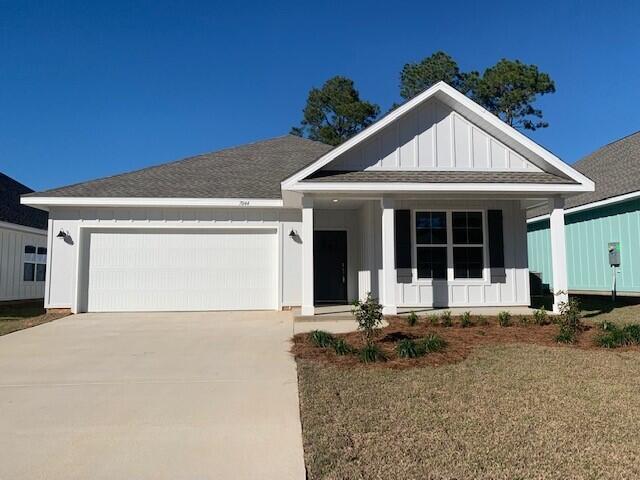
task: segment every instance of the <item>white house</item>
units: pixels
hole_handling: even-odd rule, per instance
[[[40,210],[25,206],[20,204],[20,196],[34,191],[0,172],[0,302],[33,299],[40,299],[44,297],[47,256],[47,214]]]
[[[595,189],[592,181],[452,88],[441,82],[401,106],[337,148],[293,136],[285,136],[104,179],[23,196],[22,203],[49,211],[50,250],[45,301],[47,308],[70,308],[73,312],[96,311],[276,309],[301,305],[303,314],[313,314],[316,306],[328,303],[344,303],[371,292],[381,300],[387,315],[402,307],[463,306],[529,306],[526,211],[541,204],[550,204],[555,289],[566,287],[563,207],[566,197]],[[556,295],[556,306],[566,295]]]

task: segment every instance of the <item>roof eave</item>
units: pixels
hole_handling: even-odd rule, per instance
[[[592,191],[590,187],[579,183],[573,184],[512,183],[420,183],[386,182],[314,182],[307,181],[294,183],[287,190],[301,193],[312,192],[408,192],[416,193],[424,192],[446,192],[482,193],[493,192],[498,193],[509,192],[507,193],[521,192],[525,193],[536,192],[552,195],[558,194],[567,196]]]
[[[578,213],[578,212],[592,210],[598,208],[617,204],[640,198],[640,190],[638,191],[632,192],[596,201],[565,209],[565,214]],[[548,213],[527,219],[527,223],[533,223],[550,218]]]
[[[148,197],[144,198],[132,197],[66,197],[29,196],[21,198],[21,204],[26,205],[43,210],[47,210],[51,207],[175,207],[213,207],[236,208],[263,208],[267,207],[274,208],[283,207],[283,199],[245,198],[168,198]]]
[[[28,233],[43,235],[47,235],[47,228],[42,229],[15,223],[11,222],[0,221],[0,228],[13,230]]]

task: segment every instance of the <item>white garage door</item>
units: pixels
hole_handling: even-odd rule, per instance
[[[89,234],[86,300],[86,311],[184,311],[277,309],[277,236],[275,230],[204,230],[146,230],[107,232],[93,232]]]

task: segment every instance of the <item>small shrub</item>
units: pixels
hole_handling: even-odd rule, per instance
[[[439,316],[436,314],[430,314],[426,316],[428,321],[432,326],[437,326],[439,323]]]
[[[617,348],[626,345],[627,339],[625,334],[623,330],[613,326],[613,328],[609,328],[606,332],[599,335],[595,337],[595,344],[600,347],[605,348]]]
[[[436,334],[430,334],[421,341],[421,346],[425,353],[430,353],[437,352],[442,350],[446,347],[447,343],[443,338]]]
[[[363,347],[359,352],[360,360],[364,363],[372,363],[380,361],[386,361],[386,357],[382,351],[377,345],[373,344],[368,344]]]
[[[319,330],[315,330],[309,333],[309,337],[312,343],[317,347],[325,348],[333,346],[335,340],[334,336],[327,332]]]
[[[333,349],[337,355],[346,355],[350,354],[354,352],[354,350],[344,339],[340,338],[336,338],[333,343]]]
[[[441,318],[441,322],[443,326],[447,327],[451,327],[452,325],[452,314],[450,310],[447,310],[442,313]]]
[[[382,305],[368,293],[365,302],[359,301],[354,302],[352,312],[355,317],[358,324],[358,329],[362,332],[365,344],[369,346],[372,344],[376,331],[381,325],[383,320]]]
[[[415,312],[411,311],[408,316],[407,318],[407,322],[409,326],[415,326],[418,322],[418,317]]]
[[[628,344],[633,344],[637,345],[640,344],[640,324],[629,324],[622,328],[622,331],[625,337]]]
[[[581,315],[581,311],[579,303],[576,299],[572,298],[566,302],[562,302],[559,306],[560,310],[560,314],[558,318],[559,332],[555,340],[562,343],[573,343],[576,341],[577,335],[582,328],[582,325],[580,319]]]
[[[599,328],[604,331],[614,330],[618,327],[613,323],[609,321],[605,320],[599,324]]]
[[[560,343],[570,344],[575,343],[576,339],[576,332],[572,330],[564,328],[560,328],[559,333],[556,335],[555,340]]]
[[[566,302],[562,302],[559,306],[560,311],[559,322],[562,325],[567,325],[570,329],[579,330],[581,327],[580,319],[582,314],[579,302],[575,298],[571,298]]]
[[[464,329],[473,325],[473,323],[471,319],[471,315],[469,311],[465,311],[461,316],[461,325]]]
[[[489,323],[486,317],[481,315],[478,316],[477,317],[477,324],[481,326],[485,326]]]
[[[548,314],[545,308],[541,307],[540,309],[535,310],[533,315],[535,323],[538,325],[548,325],[550,322]]]
[[[500,311],[498,315],[498,319],[499,325],[503,327],[507,327],[511,325],[511,314],[507,311]]]
[[[616,348],[624,346],[635,345],[640,344],[640,324],[630,324],[621,328],[610,322],[603,322],[600,326],[603,333],[595,337],[595,344],[604,348]]]
[[[523,315],[519,315],[517,318],[518,323],[523,326],[526,326],[530,324],[530,320],[528,316]]]
[[[424,349],[411,339],[403,339],[396,344],[396,351],[399,357],[404,358],[417,358],[425,353]]]

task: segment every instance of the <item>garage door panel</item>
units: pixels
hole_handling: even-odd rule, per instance
[[[91,232],[90,237],[87,294],[87,311],[152,311],[264,309],[277,309],[277,236],[274,230],[220,231],[211,230],[195,232],[164,231],[108,232]]]

